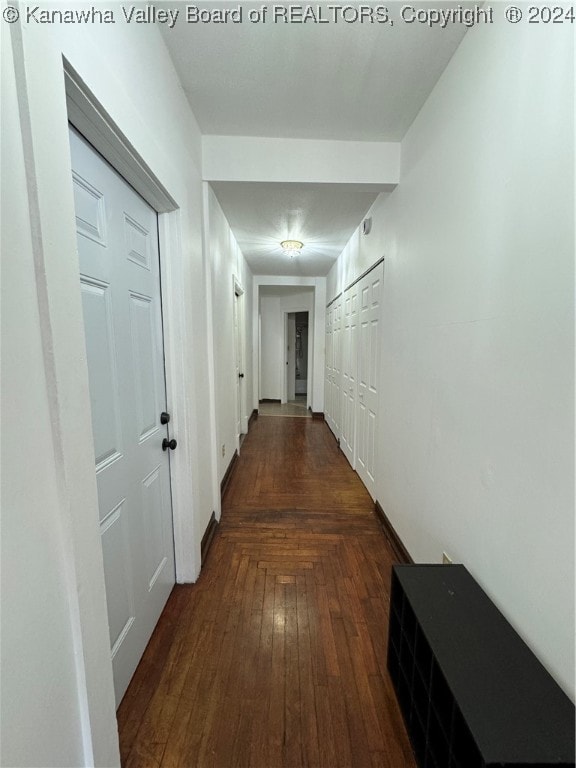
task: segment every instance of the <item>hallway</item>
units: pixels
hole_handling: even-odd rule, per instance
[[[2,436],[0,768],[121,768],[118,713],[124,766],[410,766],[412,757],[385,670],[391,552],[372,510],[383,508],[397,546],[416,564],[462,563],[572,701],[575,697],[574,332],[574,9],[531,9],[450,2],[438,8],[395,5],[361,8],[237,2],[242,18],[222,22],[231,3],[213,0],[194,18],[194,6],[149,4],[35,8],[11,0],[3,10],[2,39]],[[92,148],[86,169],[72,157],[71,128]],[[220,526],[211,526],[228,482]],[[285,404],[306,389],[306,406]],[[142,610],[157,586],[163,600]]]
[[[391,551],[374,515],[372,501],[323,422],[309,419],[268,417],[256,419],[242,447],[242,452],[224,498],[222,519],[197,584],[176,586],[118,711],[122,762],[124,768],[215,766],[253,766],[257,768],[320,766],[411,768],[414,764],[405,730],[386,671],[386,647]]]

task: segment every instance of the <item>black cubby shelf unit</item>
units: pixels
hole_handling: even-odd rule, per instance
[[[500,612],[462,565],[393,565],[388,646],[388,668],[411,741],[419,768],[575,768],[575,709],[572,703]]]

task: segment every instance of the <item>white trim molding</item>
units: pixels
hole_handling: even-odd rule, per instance
[[[63,58],[67,108],[69,121],[143,198],[159,213],[163,213],[175,210],[178,206],[172,197],[160,182],[140,155],[131,147],[130,143],[111,118],[90,92],[80,76],[67,60]]]

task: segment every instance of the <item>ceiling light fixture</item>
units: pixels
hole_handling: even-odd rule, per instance
[[[288,255],[292,257],[296,255],[300,255],[302,249],[304,245],[301,241],[295,240],[285,240],[280,243],[281,248],[283,249],[284,255]]]

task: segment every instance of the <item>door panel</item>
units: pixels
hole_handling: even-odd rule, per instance
[[[342,297],[339,297],[334,304],[333,329],[333,355],[332,400],[334,429],[334,433],[338,440],[340,440],[341,434],[341,414],[342,410],[341,403],[342,352]]]
[[[129,297],[130,313],[130,328],[131,350],[134,369],[137,422],[137,432],[140,443],[158,430],[157,424],[158,414],[163,410],[156,391],[154,364],[157,359],[153,334],[153,310],[151,297],[130,293]]]
[[[110,640],[113,655],[121,638],[128,630],[134,619],[134,603],[132,585],[130,579],[130,558],[129,531],[125,509],[125,499],[106,517],[101,527],[101,536],[104,562],[107,597]]]
[[[358,285],[361,297],[359,325],[358,376],[358,397],[356,417],[357,423],[357,463],[356,468],[359,475],[374,499],[375,492],[376,435],[378,416],[379,383],[378,379],[380,343],[380,325],[381,297],[383,277],[383,264],[380,264],[361,280]]]
[[[148,590],[152,589],[166,561],[166,545],[161,517],[155,512],[163,507],[160,473],[160,467],[156,467],[142,482],[143,511],[145,538],[145,555],[146,577],[148,584]]]
[[[355,417],[357,390],[357,365],[358,341],[357,337],[358,325],[358,284],[350,287],[344,294],[343,300],[342,345],[343,353],[342,357],[341,398],[342,405],[341,422],[341,447],[351,466],[355,469],[356,457],[356,421]]]
[[[95,393],[92,403],[93,434],[96,460],[96,471],[100,470],[121,456],[118,393],[118,383],[109,285],[83,277],[81,281],[81,291],[83,307],[90,390]]]
[[[106,225],[104,201],[103,194],[92,185],[78,173],[73,170],[73,179],[77,232],[101,245],[106,246]]]
[[[326,319],[326,357],[325,380],[325,414],[328,425],[336,438],[340,441],[340,414],[341,410],[340,393],[341,363],[341,296],[327,308]]]
[[[168,435],[167,427],[160,424],[160,413],[166,410],[157,227],[157,213],[72,129],[70,139],[83,307],[102,540],[116,699],[119,704],[174,583],[173,533],[168,451],[162,451],[162,439]]]
[[[333,306],[328,306],[326,313],[325,359],[325,384],[324,388],[325,398],[325,419],[330,429],[334,434],[334,423],[332,399],[333,356]]]
[[[150,241],[150,233],[126,213],[124,215],[124,225],[126,244],[129,259],[136,264],[146,269],[150,270],[150,260],[152,247]]]

